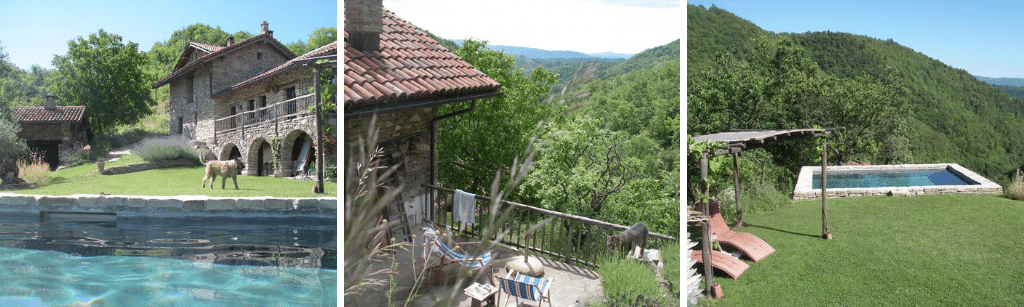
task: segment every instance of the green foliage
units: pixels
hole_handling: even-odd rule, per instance
[[[447,186],[459,187],[474,193],[481,193],[487,190],[494,177],[495,172],[513,164],[513,160],[527,144],[537,128],[537,123],[550,116],[549,106],[543,101],[556,77],[540,69],[525,74],[523,70],[515,68],[515,61],[511,56],[486,48],[485,43],[468,40],[454,53],[502,85],[501,90],[505,95],[477,101],[475,111],[465,115],[453,117],[439,122],[438,155],[438,179]],[[447,114],[470,107],[469,101],[439,106],[439,115]]]
[[[155,101],[150,95],[150,83],[154,77],[143,72],[146,59],[145,53],[139,52],[137,44],[132,42],[123,45],[121,36],[108,33],[102,29],[86,38],[80,37],[68,42],[69,50],[66,56],[55,56],[53,63],[57,70],[52,89],[61,101],[73,105],[86,106],[90,125],[94,133],[99,134],[110,131],[118,125],[131,125],[150,114]]]
[[[20,138],[17,134],[21,131],[20,125],[5,118],[0,118],[0,164],[5,160],[15,158],[25,153],[28,149],[26,145],[25,140]]]
[[[336,27],[319,27],[310,33],[306,43],[303,43],[301,40],[291,43],[285,45],[290,51],[296,55],[301,55],[336,41],[338,40],[337,31]]]
[[[559,132],[545,138],[546,144],[541,148],[539,157],[524,185],[525,195],[530,195],[538,198],[540,207],[561,212],[595,218],[626,225],[640,221],[652,223],[649,215],[639,214],[645,210],[655,210],[667,204],[661,203],[672,199],[661,188],[662,166],[660,158],[649,156],[650,149],[660,147],[645,134],[631,135],[623,131],[612,131],[600,128],[598,119],[587,116],[580,116],[558,127]],[[617,215],[603,214],[602,209],[606,206],[624,208],[610,211]],[[628,187],[630,193],[622,197],[614,197]],[[659,227],[658,231],[677,228],[669,226]],[[644,178],[653,179],[649,181],[640,181]]]

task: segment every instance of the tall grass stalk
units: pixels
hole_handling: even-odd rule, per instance
[[[1019,170],[1017,170],[1013,177],[1012,181],[1003,189],[1004,195],[1008,198],[1016,200],[1024,200],[1024,174]]]
[[[19,160],[16,163],[20,178],[25,181],[30,183],[34,183],[41,187],[48,185],[52,180],[49,175],[50,170],[50,166],[44,159],[42,153],[36,152],[29,152],[27,159]]]

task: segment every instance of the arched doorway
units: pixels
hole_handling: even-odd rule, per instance
[[[274,165],[274,153],[269,142],[262,138],[257,138],[250,147],[250,157],[249,161],[254,161],[253,171],[255,171],[254,175],[261,176],[272,176],[275,174]]]
[[[292,176],[303,177],[308,175],[314,161],[316,161],[316,149],[312,140],[306,132],[302,132],[294,140],[291,150],[291,156],[293,160],[291,174]]]

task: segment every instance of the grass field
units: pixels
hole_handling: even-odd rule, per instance
[[[777,251],[759,263],[747,262],[751,267],[736,281],[718,272],[714,280],[722,285],[724,297],[709,303],[705,298],[701,305],[721,306],[1024,306],[1024,214],[1024,203],[992,195],[966,195],[962,194],[906,197],[864,197],[829,200],[828,223],[834,239],[829,241],[821,239],[821,200],[798,202],[773,211],[743,217],[746,226],[735,230],[754,234],[772,245]]]
[[[261,196],[284,197],[337,197],[337,183],[325,182],[325,194],[315,194],[310,191],[317,182],[270,177],[238,176],[239,189],[235,190],[231,179],[226,184],[226,189],[221,189],[221,178],[217,178],[214,189],[202,188],[205,172],[202,166],[160,169],[117,175],[99,175],[95,164],[84,165],[50,172],[51,184],[41,188],[4,191],[22,194],[49,195],[95,194],[168,196],[181,195],[203,195],[219,197],[250,197]],[[106,164],[105,168],[144,162],[135,155],[126,155],[117,161]]]

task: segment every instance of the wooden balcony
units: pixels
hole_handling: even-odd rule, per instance
[[[301,96],[253,110],[246,111],[233,115],[215,120],[214,125],[215,134],[214,137],[215,143],[218,136],[227,133],[231,133],[240,132],[243,139],[245,139],[246,129],[266,125],[274,125],[275,130],[288,121],[298,118],[314,116],[315,98],[313,93]]]

